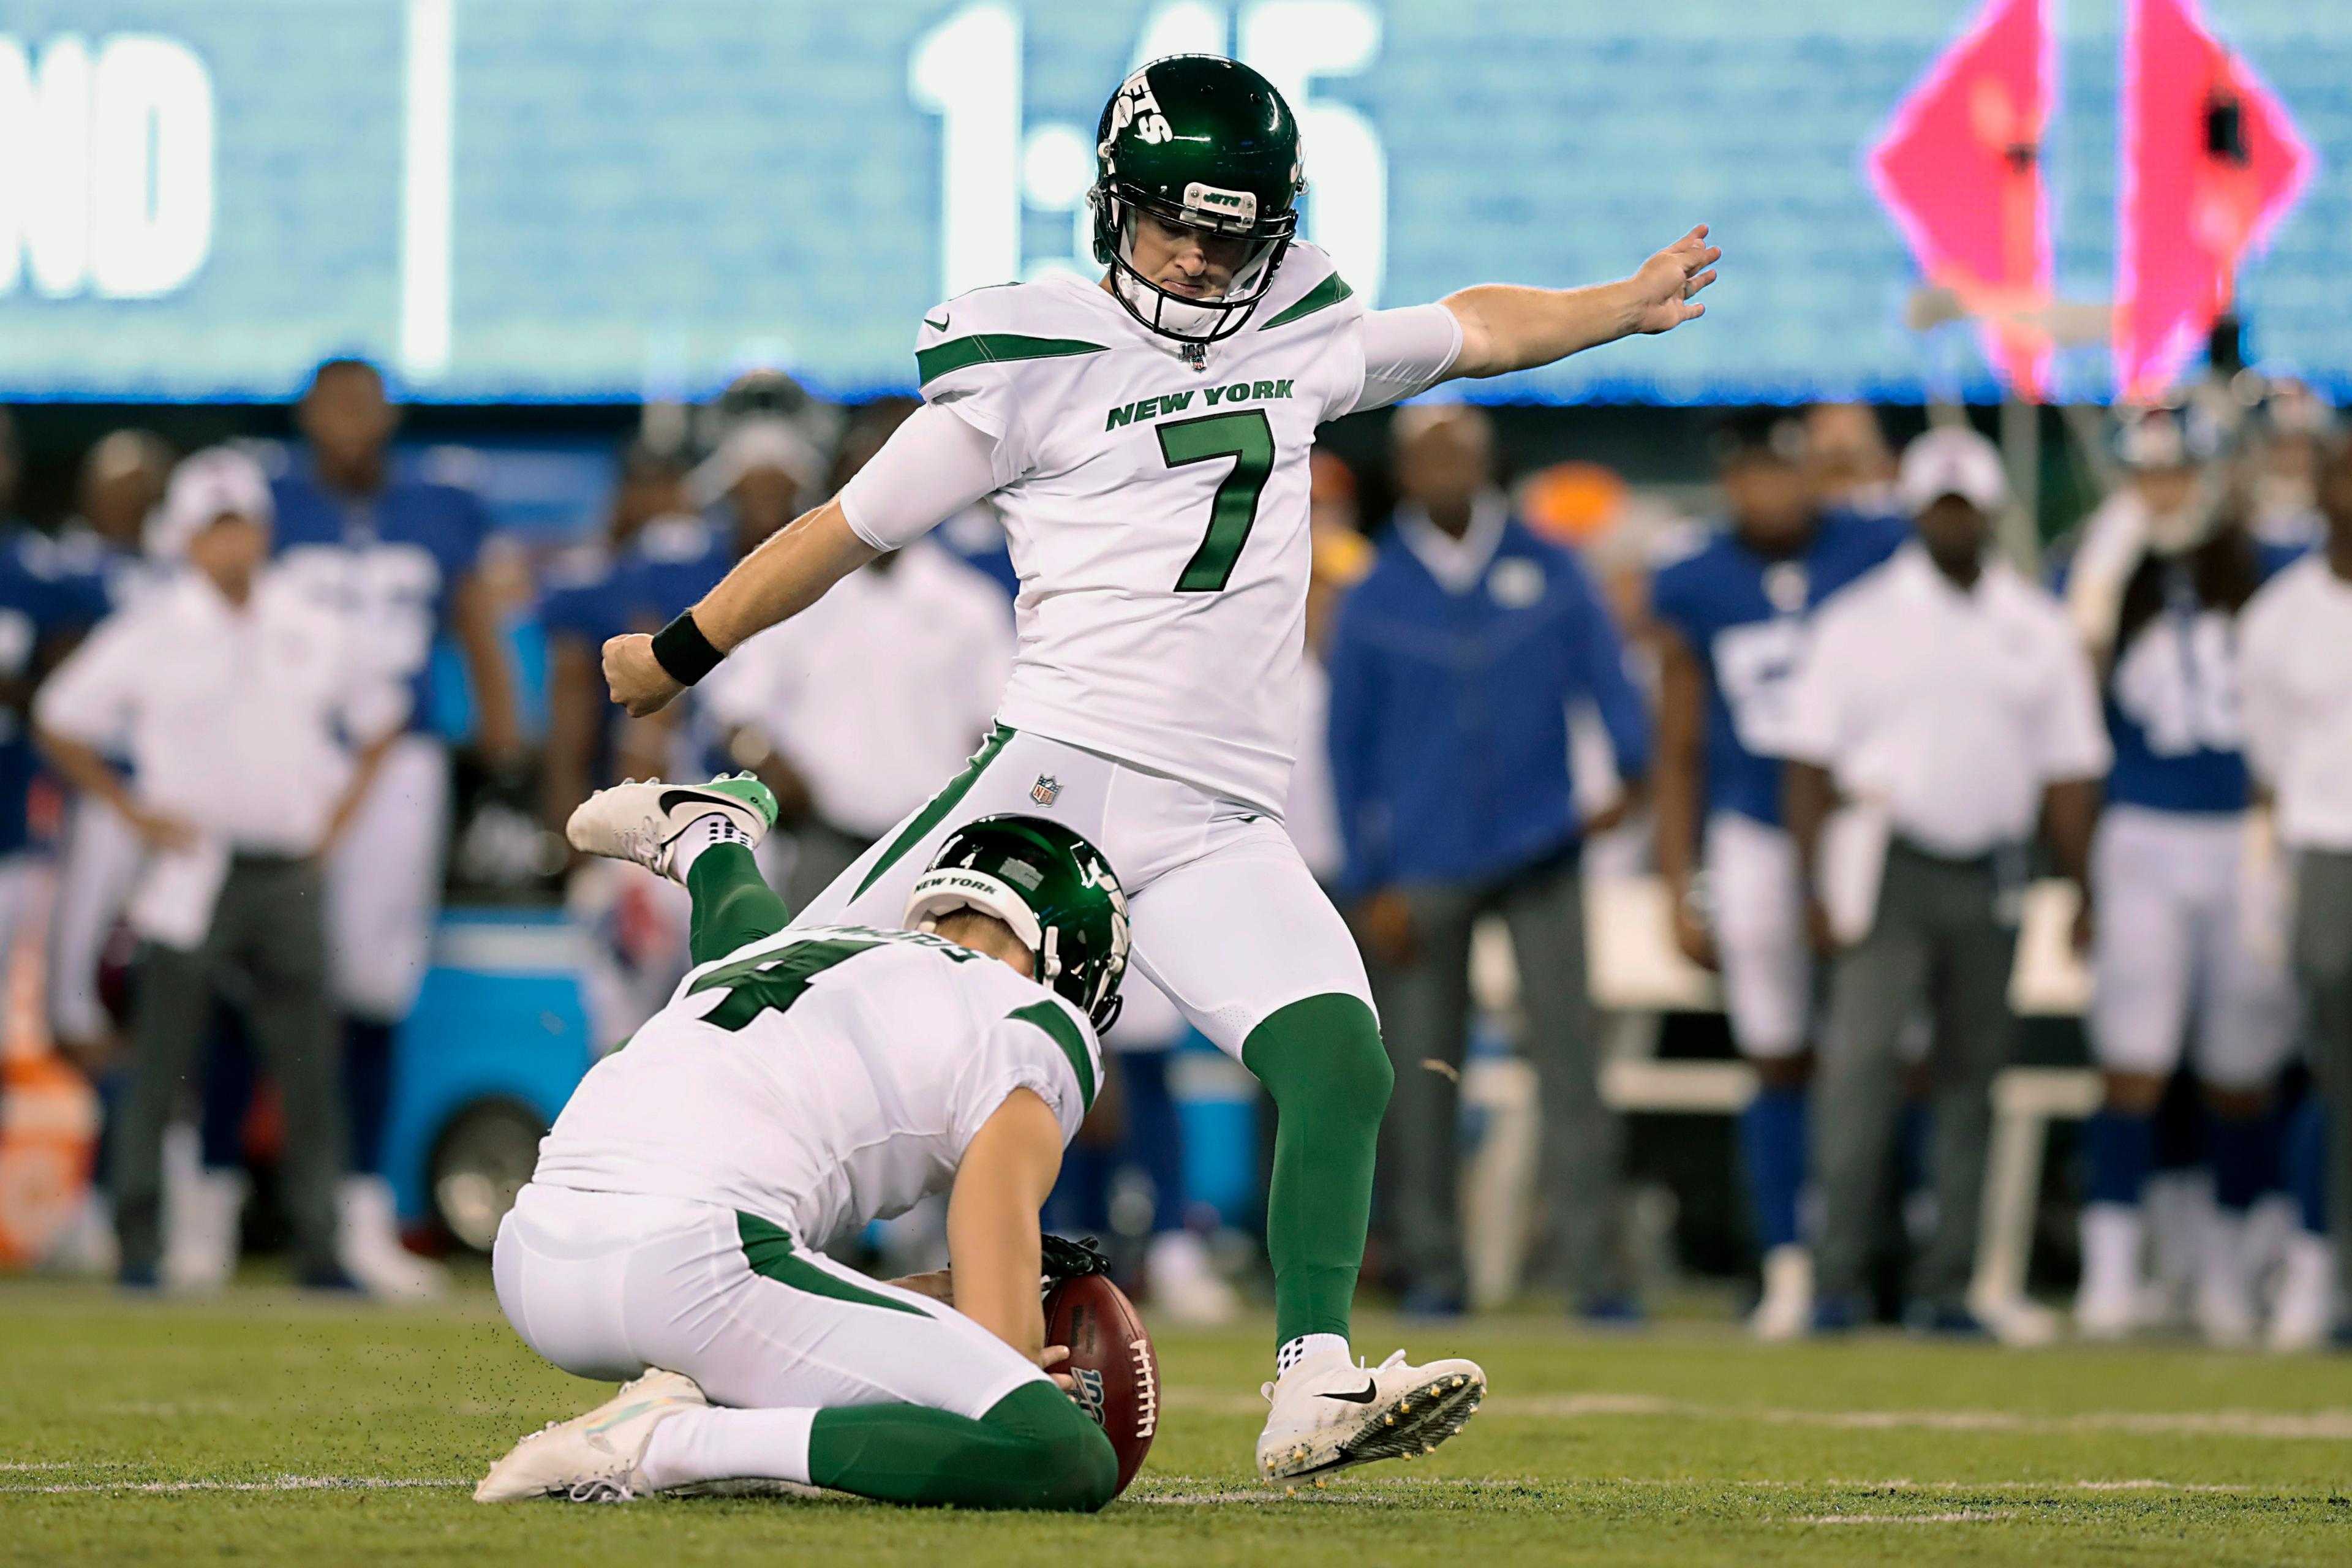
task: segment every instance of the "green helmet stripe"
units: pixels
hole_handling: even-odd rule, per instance
[[[1033,1025],[1047,1035],[1060,1048],[1068,1060],[1081,1090],[1082,1114],[1090,1110],[1097,1089],[1091,1057],[1080,1032],[1063,1009],[1050,1001],[1041,1001],[1013,1011],[1009,1018]]]
[[[982,333],[951,339],[917,353],[919,378],[923,385],[939,377],[980,363],[1072,356],[1107,352],[1106,346],[1079,340],[1046,338],[1011,333]]]
[[[1273,330],[1340,302],[1352,296],[1352,290],[1335,271],[1312,289],[1297,301],[1261,325],[1260,331]]]

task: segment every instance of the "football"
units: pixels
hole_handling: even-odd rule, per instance
[[[1067,1345],[1070,1357],[1060,1369],[1075,1378],[1078,1401],[1106,1430],[1118,1459],[1118,1488],[1123,1493],[1143,1463],[1156,1433],[1160,1412],[1159,1371],[1152,1342],[1132,1303],[1114,1283],[1100,1274],[1075,1277],[1053,1288],[1045,1300],[1047,1345]]]

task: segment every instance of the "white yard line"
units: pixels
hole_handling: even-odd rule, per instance
[[[1481,1408],[1487,1416],[1546,1419],[1583,1419],[1600,1417],[1658,1417],[1807,1426],[1858,1430],[1918,1429],[1961,1432],[2042,1433],[2111,1431],[2142,1434],[2337,1441],[2352,1439],[2352,1408],[2289,1413],[2231,1409],[2179,1412],[2083,1412],[2061,1416],[1996,1410],[1837,1410],[1715,1405],[1639,1394],[1571,1394],[1527,1396],[1490,1395]],[[1172,1387],[1163,1390],[1163,1407],[1223,1415],[1261,1414],[1264,1400],[1219,1391]]]
[[[1965,1510],[1957,1511],[1934,1514],[1871,1514],[1804,1516],[1788,1521],[1813,1525],[1853,1525],[1927,1524],[1990,1521],[2016,1517],[2010,1511]]]
[[[0,1496],[85,1493],[271,1492],[456,1488],[473,1485],[468,1480],[435,1479],[314,1477],[289,1475],[264,1481],[237,1482],[208,1479],[137,1482],[129,1480],[0,1487]]]

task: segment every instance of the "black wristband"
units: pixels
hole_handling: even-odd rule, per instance
[[[691,610],[682,612],[652,637],[652,653],[667,673],[684,686],[692,686],[721,663],[724,655],[711,644],[694,620]]]

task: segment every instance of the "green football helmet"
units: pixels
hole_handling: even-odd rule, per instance
[[[1276,89],[1249,67],[1217,56],[1179,55],[1150,62],[1126,79],[1106,106],[1097,127],[1097,180],[1088,192],[1097,258],[1112,269],[1112,292],[1141,325],[1160,335],[1189,344],[1212,343],[1240,331],[1269,289],[1277,267],[1297,230],[1297,201],[1305,190],[1297,120]],[[1248,241],[1249,250],[1223,299],[1206,300],[1169,292],[1139,272],[1131,264],[1135,221],[1140,214]]]
[[[910,892],[902,922],[908,929],[929,932],[944,916],[966,908],[991,915],[1008,925],[1034,954],[1035,978],[1085,1012],[1098,1031],[1109,1028],[1120,1008],[1119,988],[1130,950],[1124,889],[1106,859],[1088,840],[1049,818],[1005,813],[978,819],[952,832]]]

